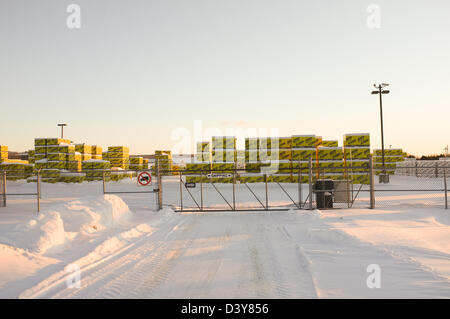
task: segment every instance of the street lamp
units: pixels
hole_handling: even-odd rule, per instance
[[[66,125],[67,127],[67,124],[63,123],[58,124],[56,125],[61,127],[61,139],[63,139],[63,130]]]
[[[383,94],[387,94],[391,91],[382,89],[390,85],[386,83],[383,83],[378,85],[374,84],[374,87],[378,89],[378,90],[370,92],[374,95],[379,94],[380,111],[381,127],[382,152],[382,172],[379,176],[379,182],[382,183],[389,183],[389,176],[386,172],[385,163],[384,140],[383,123],[382,102],[382,96]]]

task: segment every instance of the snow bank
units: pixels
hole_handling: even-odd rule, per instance
[[[26,223],[19,224],[0,238],[0,243],[4,243],[14,247],[18,247],[39,254],[43,254],[52,249],[61,247],[68,241],[72,240],[80,235],[86,235],[117,226],[122,224],[131,218],[131,213],[127,205],[121,198],[114,195],[104,195],[100,196],[86,197],[81,200],[70,201],[68,203],[56,205],[40,214]]]

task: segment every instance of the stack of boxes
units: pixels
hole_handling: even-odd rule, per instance
[[[211,167],[213,172],[212,172],[210,181],[214,183],[232,183],[233,179],[232,174],[236,164],[237,155],[236,150],[236,138],[233,136],[212,136],[212,162]]]
[[[288,183],[292,182],[292,137],[281,137],[271,138],[267,137],[259,139],[259,156],[262,168],[261,172],[269,174],[267,177],[269,182],[279,182]]]
[[[196,153],[196,161],[199,162],[210,162],[211,160],[211,153],[210,142],[204,141],[202,142],[197,142]]]
[[[239,179],[241,183],[250,183],[263,182],[263,176],[260,174],[261,170],[261,163],[259,159],[259,138],[245,138],[245,148],[244,152],[245,168],[245,173],[239,174]]]
[[[103,154],[102,149],[100,146],[96,145],[92,145],[91,148],[92,159],[98,160],[102,160],[103,159],[102,154]]]
[[[132,178],[132,172],[123,172],[129,169],[130,162],[129,155],[129,148],[124,146],[109,146],[108,151],[106,155],[106,159],[110,162],[110,167],[112,171],[110,176],[111,180],[116,181],[128,177]]]
[[[20,160],[8,159],[8,147],[0,144],[0,171],[6,171],[6,176],[8,180],[17,180],[24,179],[32,175],[33,170],[33,166],[28,161]]]
[[[156,150],[155,153],[155,164],[153,170],[155,173],[156,171],[158,163],[161,175],[166,176],[164,175],[168,175],[172,174],[169,171],[173,169],[173,159],[171,151],[167,150]]]
[[[111,177],[111,172],[109,171],[111,167],[110,161],[94,159],[90,159],[82,162],[82,168],[83,172],[85,175],[85,180],[88,181],[92,181],[101,180],[103,179],[103,175],[105,176],[105,180],[109,180]],[[108,171],[103,171],[106,170]]]
[[[82,162],[85,161],[92,159],[92,146],[88,145],[84,143],[80,143],[82,144],[75,144],[75,152],[79,153],[80,157],[81,155],[81,160]]]
[[[7,159],[8,159],[8,146],[2,145],[0,145],[0,163]]]
[[[308,182],[309,174],[308,168],[310,159],[312,159],[313,168],[317,166],[317,145],[319,145],[323,138],[313,135],[292,135],[292,161],[293,173],[298,176],[299,170],[300,168],[301,178],[301,182],[304,183]],[[296,183],[298,181],[298,177],[293,179]]]
[[[29,150],[28,153],[28,161],[30,164],[34,164],[35,162],[35,150]]]
[[[322,178],[336,180],[344,179],[343,168],[344,164],[343,157],[343,152],[342,148],[337,146],[329,147],[323,146],[319,146],[317,150],[317,159],[318,175]]]
[[[386,173],[390,175],[395,174],[395,170],[398,162],[404,162],[404,154],[402,149],[385,149],[384,151],[385,157],[384,155]],[[382,160],[382,149],[374,149],[373,154],[374,170],[376,175],[379,175],[382,171],[383,167]]]
[[[41,170],[41,177],[43,182],[55,183],[61,181],[65,181],[65,178],[60,176],[61,170],[68,171],[77,172],[81,170],[81,165],[80,158],[75,156],[75,146],[71,144],[71,140],[56,138],[35,138],[35,152],[34,156],[35,162],[35,168]]]
[[[344,134],[344,157],[345,165],[347,169],[348,175],[349,180],[356,184],[369,184],[370,180],[369,173],[370,145],[370,138],[369,133],[359,133],[355,134]]]

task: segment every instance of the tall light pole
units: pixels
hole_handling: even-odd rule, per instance
[[[372,90],[372,94],[379,94],[380,113],[381,127],[382,152],[382,172],[379,176],[379,182],[382,183],[389,183],[389,175],[386,174],[385,161],[384,140],[383,120],[382,101],[382,96],[383,94],[387,94],[391,91],[387,90],[383,90],[383,88],[389,86],[389,84],[385,83],[383,83],[378,85],[374,84],[374,87],[378,89],[379,90],[373,91]]]
[[[56,125],[61,127],[61,139],[65,138],[62,136],[64,136],[63,133],[64,127],[68,125],[64,123],[61,123]]]

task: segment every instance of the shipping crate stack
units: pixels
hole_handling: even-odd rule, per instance
[[[82,144],[75,144],[75,152],[79,153],[81,156],[81,160],[82,162],[85,161],[92,159],[92,146],[84,143],[80,143]]]
[[[196,149],[196,162],[211,162],[211,147],[210,142],[206,141],[201,141],[203,142],[197,142]]]
[[[103,155],[102,148],[100,146],[96,145],[92,145],[91,147],[91,151],[92,159],[99,160],[103,160],[102,153]]]
[[[130,162],[129,169],[133,171],[132,174],[133,178],[135,176],[137,176],[137,171],[143,170],[144,168],[144,157],[130,156]]]
[[[398,163],[403,162],[404,158],[402,149],[384,149],[384,155],[386,173],[390,175],[394,175]],[[374,171],[377,176],[381,173],[383,169],[382,150],[380,149],[373,149],[373,155]]]
[[[110,180],[111,178],[111,174],[110,170],[111,166],[110,162],[105,160],[89,159],[91,160],[86,160],[82,162],[82,170],[85,175],[85,180],[88,181],[92,181],[103,180],[103,176],[105,176],[105,180]]]
[[[25,179],[33,174],[33,166],[28,161],[11,159],[8,158],[8,146],[0,145],[0,171],[6,171],[7,180],[16,180]],[[2,178],[1,174],[0,178]]]
[[[232,183],[233,179],[232,175],[234,170],[236,166],[237,155],[236,150],[236,138],[233,136],[212,136],[212,162],[211,166],[212,170],[211,177],[210,181],[214,183]]]
[[[272,138],[266,137],[259,139],[259,156],[261,163],[261,172],[268,174],[267,176],[268,182],[288,183],[292,182],[292,137],[276,137]]]
[[[0,145],[0,163],[8,159],[8,146],[4,145]]]
[[[343,152],[342,147],[337,147],[335,146],[331,147],[319,146],[317,152],[317,167],[318,167],[316,176],[324,179],[339,180],[344,179],[344,168]]]
[[[370,147],[370,137],[369,133],[358,133],[354,134],[344,134],[344,155],[345,167],[347,168],[348,178],[355,184],[369,184],[370,180],[369,171]]]
[[[172,175],[172,173],[170,172],[173,168],[173,159],[172,154],[170,150],[156,150],[155,153],[155,163],[152,170],[156,174],[158,162],[161,175],[163,176]]]
[[[259,159],[259,138],[249,137],[245,139],[245,148],[244,152],[245,160],[245,173],[239,173],[239,179],[241,183],[253,183],[264,182],[264,178],[261,172],[261,167],[262,165]]]
[[[61,172],[79,172],[81,169],[81,164],[78,157],[78,160],[75,155],[75,146],[71,144],[71,140],[56,138],[35,138],[35,152],[34,156],[35,162],[35,169],[40,169],[41,180],[44,182],[54,183],[59,182],[65,182],[66,178],[61,176]],[[73,178],[67,179],[70,183]],[[34,178],[29,181],[35,181],[35,178]]]
[[[313,135],[292,135],[292,157],[293,179],[296,183],[298,180],[299,169],[300,169],[301,179],[301,183],[307,183],[309,179],[309,162],[311,158],[313,167],[314,169],[317,165],[317,148],[320,144],[323,138]]]
[[[107,159],[110,163],[110,167],[112,171],[111,174],[111,180],[116,181],[120,180],[127,177],[131,178],[132,176],[131,172],[126,172],[129,168],[130,163],[129,152],[129,148],[124,146],[108,146]]]
[[[28,153],[28,161],[30,164],[34,164],[35,162],[35,150],[30,150],[26,153]]]

